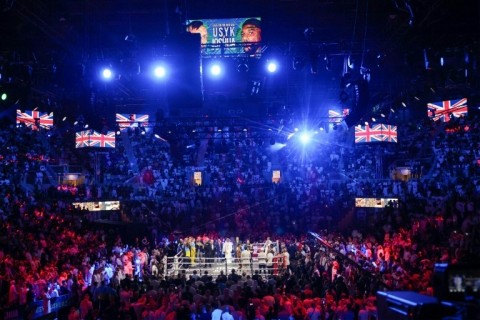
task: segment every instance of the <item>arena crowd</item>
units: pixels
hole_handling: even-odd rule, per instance
[[[446,125],[432,122],[404,126],[396,146],[323,145],[321,155],[304,161],[285,148],[275,153],[269,151],[269,143],[252,134],[241,138],[233,134],[223,143],[205,138],[185,160],[168,144],[151,134],[123,136],[116,149],[99,156],[94,153],[78,151],[61,131],[46,132],[5,126],[0,131],[2,169],[0,191],[3,200],[0,205],[2,240],[0,251],[0,304],[5,308],[20,308],[28,319],[30,303],[42,300],[46,316],[52,301],[62,295],[71,294],[75,302],[66,318],[71,319],[339,319],[376,319],[375,295],[377,290],[411,290],[434,296],[433,270],[436,262],[467,263],[478,257],[480,169],[479,122],[477,118],[459,118]],[[134,236],[112,224],[95,223],[99,216],[72,206],[72,201],[89,201],[118,199],[122,201],[121,211],[108,216],[107,220],[147,226]],[[85,184],[77,186],[59,186],[49,173],[49,166],[70,164],[74,161],[84,164]],[[259,264],[250,264],[251,272],[230,269],[215,276],[204,271],[203,257],[240,259],[245,266],[253,255]],[[398,157],[411,163],[414,172],[406,179],[384,178],[378,170]],[[354,197],[398,198],[380,209],[359,209],[354,206]],[[165,273],[170,266],[166,258],[175,255],[188,258],[191,272]],[[270,267],[274,257],[281,257],[276,273],[260,267],[261,262]],[[200,168],[205,175],[201,185],[193,183],[193,172]],[[271,172],[275,169],[282,170],[282,181],[273,184]],[[130,159],[134,159],[141,172],[135,173]],[[180,143],[190,145],[191,137],[182,137]],[[349,223],[349,228],[341,228],[341,222]],[[262,243],[261,248],[254,249],[253,243]],[[426,157],[432,165],[423,166]]]

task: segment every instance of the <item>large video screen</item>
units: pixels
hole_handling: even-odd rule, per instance
[[[17,109],[16,114],[16,121],[17,125],[22,124],[34,130],[38,130],[41,128],[46,129],[50,129],[53,125],[53,120],[54,116],[52,111],[51,113],[46,112],[42,112],[34,110],[33,111],[29,110],[24,111]]]
[[[448,122],[454,117],[460,117],[467,116],[468,112],[468,107],[467,98],[461,98],[463,99],[450,100],[446,100],[437,102],[427,103],[427,109],[428,117],[434,121]]]
[[[94,130],[85,130],[83,131],[76,132],[75,141],[75,147],[78,148],[90,147],[107,148],[115,148],[115,132],[112,131],[105,134],[100,133]]]
[[[200,38],[203,56],[245,57],[260,57],[263,50],[262,43],[262,29],[260,17],[249,17],[247,18],[215,19],[202,19],[186,20],[186,26],[187,32],[200,34]]]
[[[359,125],[355,127],[355,143],[361,143],[384,142],[390,142],[397,143],[398,139],[397,138],[397,127],[392,125],[382,124],[375,124],[371,126],[363,126]]]
[[[349,115],[350,109],[342,109],[342,111],[329,109],[328,112],[329,122],[334,123],[340,123],[345,117]]]
[[[121,131],[125,130],[129,128],[142,127],[148,126],[149,116],[148,114],[124,114],[116,113],[116,122],[118,125]]]

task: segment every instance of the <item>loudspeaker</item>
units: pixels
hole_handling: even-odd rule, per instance
[[[441,303],[434,297],[424,295],[410,291],[395,291],[385,292],[379,291],[377,294],[377,310],[378,320],[439,320],[448,315],[454,314],[455,310],[450,306],[445,305]]]

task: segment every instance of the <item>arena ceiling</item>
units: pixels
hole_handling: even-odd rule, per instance
[[[408,90],[421,91],[436,81],[425,75],[424,58],[426,50],[436,59],[441,55],[458,56],[470,52],[472,60],[478,56],[478,42],[480,30],[479,3],[475,0],[456,1],[438,0],[249,0],[242,1],[216,0],[195,1],[191,0],[108,0],[104,1],[50,0],[5,0],[0,5],[0,62],[4,66],[13,64],[28,68],[16,73],[18,77],[33,70],[36,75],[29,81],[20,80],[16,85],[22,87],[19,94],[25,103],[44,103],[47,99],[60,101],[64,105],[75,105],[77,111],[90,104],[96,114],[101,114],[111,107],[142,108],[160,99],[150,85],[132,80],[119,83],[106,100],[103,88],[92,90],[96,83],[85,75],[85,69],[97,62],[107,60],[138,63],[159,55],[166,38],[184,32],[186,19],[227,18],[253,16],[262,16],[264,41],[271,51],[291,59],[300,52],[314,48],[317,56],[321,58],[327,57],[333,61],[330,70],[319,72],[315,76],[290,74],[269,91],[265,111],[282,108],[286,105],[314,105],[319,101],[338,101],[339,87],[346,57],[356,55],[372,67],[382,65],[382,69],[376,69],[371,84],[371,95],[379,97],[390,96]],[[238,109],[246,108],[251,102],[242,98],[243,91],[230,96],[215,92],[207,100],[213,104],[228,102]],[[478,86],[473,78],[472,81],[460,81],[463,90]]]

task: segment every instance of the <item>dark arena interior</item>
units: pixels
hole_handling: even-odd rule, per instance
[[[480,70],[480,1],[472,0],[2,0],[0,10],[0,319],[144,320],[435,320],[480,319]]]

